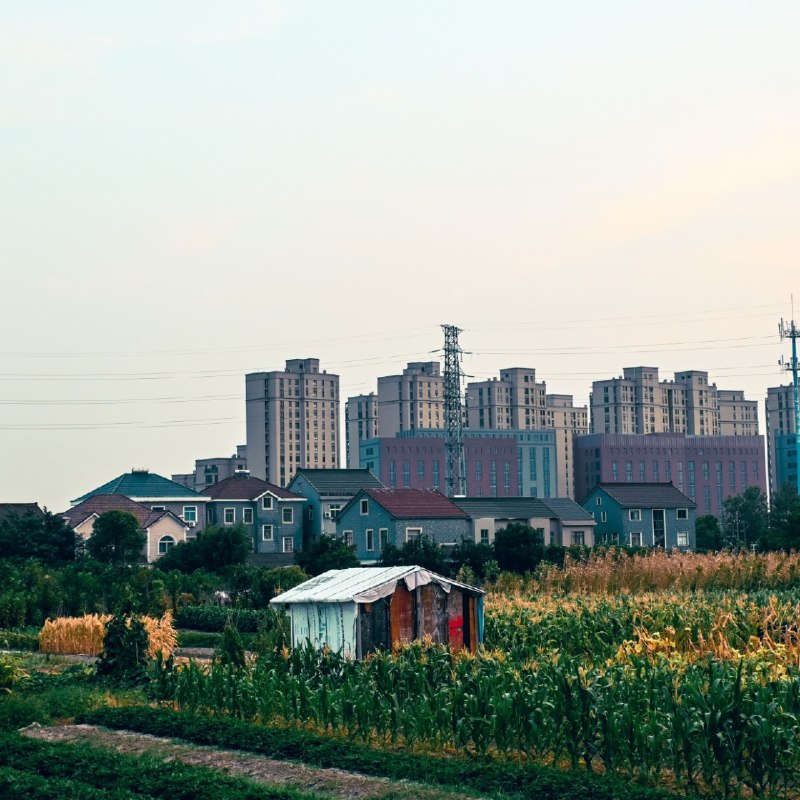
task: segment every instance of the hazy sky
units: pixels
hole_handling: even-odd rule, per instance
[[[74,498],[135,466],[166,474],[191,470],[195,458],[231,454],[244,439],[244,372],[282,368],[285,358],[316,357],[341,377],[342,398],[374,389],[376,376],[400,371],[406,361],[431,358],[442,343],[440,323],[460,325],[466,372],[482,379],[510,366],[533,366],[549,388],[586,403],[592,382],[639,364],[658,366],[666,377],[681,369],[707,369],[720,388],[744,388],[751,399],[763,400],[767,387],[788,381],[776,361],[790,350],[776,335],[794,292],[800,318],[800,57],[797,50],[800,4],[793,2],[542,2],[366,2],[146,1],[137,3],[0,1],[0,260],[4,301],[0,315],[0,501],[37,501],[59,512]]]

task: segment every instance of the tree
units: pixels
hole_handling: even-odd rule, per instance
[[[29,513],[22,515],[11,514],[0,523],[0,558],[35,558],[49,565],[61,565],[74,561],[80,540],[63,518],[46,511],[42,515]]]
[[[767,539],[767,549],[800,549],[800,498],[794,485],[786,482],[772,498],[769,519],[769,533]]]
[[[734,547],[748,547],[761,544],[768,530],[768,508],[766,495],[757,486],[750,486],[742,494],[729,497],[724,501],[724,532],[726,545]]]
[[[495,558],[494,551],[490,544],[478,543],[466,539],[451,550],[452,571],[457,572],[463,567],[467,567],[478,579],[485,579],[486,565]]]
[[[218,571],[236,565],[244,564],[251,550],[251,535],[242,524],[234,526],[210,526],[200,532],[194,541],[179,543],[157,561],[157,567],[164,571],[177,570],[187,575],[199,569]]]
[[[724,548],[724,539],[723,534],[716,516],[712,514],[706,514],[697,518],[696,523],[696,549],[701,552],[710,551],[716,551]]]
[[[341,569],[360,566],[360,563],[353,546],[348,545],[343,539],[325,535],[316,538],[307,548],[295,554],[295,564],[309,575],[314,576],[321,574],[331,569]]]
[[[92,534],[86,544],[88,554],[99,561],[117,566],[124,566],[139,559],[146,541],[146,534],[139,527],[138,521],[131,513],[118,510],[103,512],[95,521]]]
[[[512,522],[506,527],[496,532],[494,544],[495,558],[501,570],[521,573],[532,572],[543,558],[544,552],[543,533],[541,529],[534,529],[524,523]]]
[[[451,570],[447,556],[440,546],[432,538],[425,536],[421,536],[406,543],[398,549],[395,545],[387,544],[384,548],[380,562],[380,566],[409,566],[416,565],[445,576],[449,575]]]

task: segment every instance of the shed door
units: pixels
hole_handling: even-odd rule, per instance
[[[464,619],[463,596],[461,591],[453,587],[450,592],[448,598],[448,611],[449,643],[452,648],[462,648],[464,645],[464,638],[463,631]]]
[[[446,644],[449,638],[448,631],[447,594],[439,584],[431,583],[422,587],[421,593],[422,607],[420,617],[421,626],[418,635],[430,635],[434,643]]]
[[[392,644],[398,643],[402,644],[412,641],[414,637],[414,631],[413,594],[407,590],[403,581],[399,581],[390,602],[391,616],[390,633]]]

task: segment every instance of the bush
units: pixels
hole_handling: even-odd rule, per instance
[[[240,633],[244,632],[253,633],[258,632],[260,625],[269,631],[279,625],[278,618],[283,614],[272,609],[257,610],[225,608],[212,605],[193,605],[181,608],[177,614],[175,620],[176,627],[200,631],[221,633],[229,621]]]

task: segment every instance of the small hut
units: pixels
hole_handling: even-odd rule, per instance
[[[292,645],[297,647],[309,641],[314,647],[326,646],[348,657],[360,659],[372,652],[427,636],[434,642],[475,651],[483,639],[483,590],[441,576],[417,566],[400,566],[383,568],[352,568],[328,571],[272,599],[271,604],[284,607],[291,622]]]

